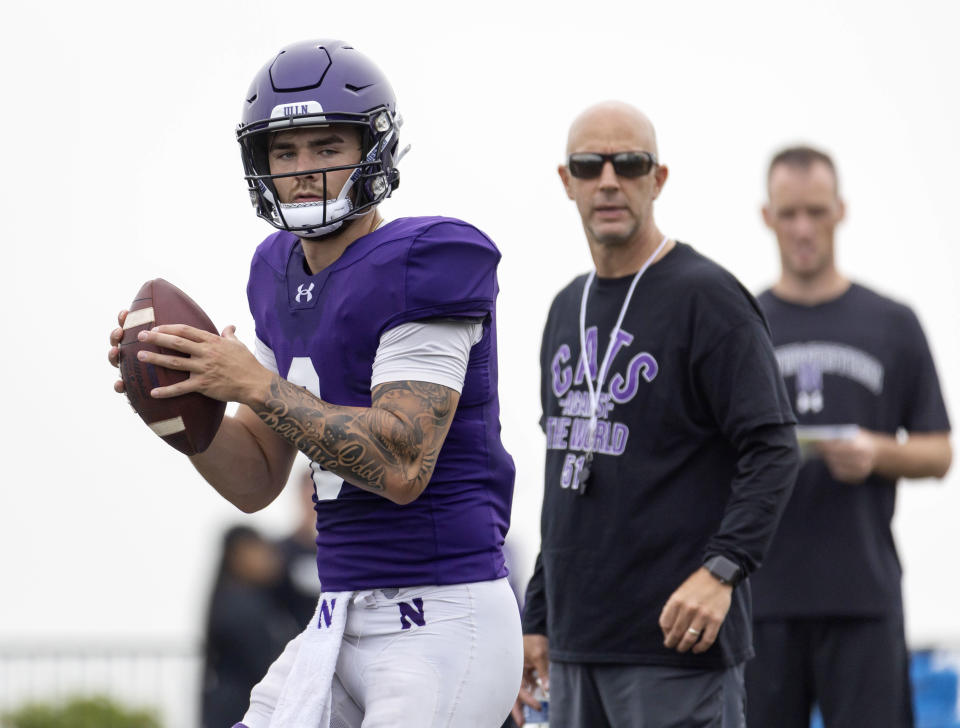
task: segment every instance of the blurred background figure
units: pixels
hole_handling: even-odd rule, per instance
[[[754,638],[757,657],[746,666],[749,728],[807,728],[815,702],[827,728],[912,728],[914,723],[901,591],[901,568],[891,528],[899,478],[943,478],[951,464],[950,425],[931,352],[913,310],[850,280],[835,264],[834,235],[846,212],[833,159],[820,150],[798,145],[775,154],[768,168],[768,199],[762,217],[777,239],[782,269],[777,283],[757,297],[768,319],[779,364],[795,408],[799,438],[808,455],[765,562],[754,581]],[[901,256],[910,257],[909,241],[898,241]]]
[[[298,631],[297,623],[277,601],[278,587],[282,579],[283,567],[279,549],[261,536],[257,530],[247,526],[234,526],[224,533],[221,555],[209,602],[206,629],[202,697],[202,728],[221,728],[232,725],[241,719],[247,708],[251,689],[282,650],[291,633]]]
[[[292,638],[303,629],[316,610],[320,589],[316,560],[317,556],[316,535],[315,488],[310,468],[305,468],[294,476],[296,488],[296,526],[290,534],[277,543],[282,562],[282,574],[277,593],[280,606],[289,612],[294,629],[288,637]],[[339,481],[343,479],[322,470],[317,477]]]

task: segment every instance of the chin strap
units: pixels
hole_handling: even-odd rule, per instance
[[[299,230],[294,233],[300,237],[312,238],[322,236],[334,232],[340,228],[354,206],[349,198],[339,198],[335,200],[320,201],[301,203],[283,203],[279,204],[281,217],[288,227],[300,228],[311,227],[307,230]],[[317,220],[340,218],[329,224],[315,227]]]

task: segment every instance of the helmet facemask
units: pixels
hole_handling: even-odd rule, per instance
[[[237,132],[242,151],[245,175],[252,203],[258,215],[275,227],[292,232],[302,238],[319,238],[338,232],[351,221],[367,214],[396,188],[399,182],[399,174],[394,165],[400,160],[397,151],[400,120],[388,108],[380,107],[362,114],[337,112],[276,116],[242,125]],[[358,163],[278,174],[270,174],[267,150],[272,134],[291,128],[332,125],[352,126],[359,129],[362,156]],[[283,178],[313,175],[320,176],[324,192],[329,189],[327,173],[353,169],[336,198],[308,202],[280,203],[274,180]]]

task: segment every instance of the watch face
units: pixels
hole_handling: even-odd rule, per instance
[[[738,581],[740,573],[740,568],[736,563],[722,556],[717,556],[709,559],[705,566],[715,577],[725,584],[732,585]]]

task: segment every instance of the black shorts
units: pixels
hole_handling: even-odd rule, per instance
[[[754,625],[755,658],[748,662],[746,672],[747,700],[747,724],[749,728],[809,728],[812,706],[818,703],[826,728],[912,728],[914,724],[907,652],[902,616],[875,618],[824,618],[756,621]]]
[[[725,669],[710,670],[638,665],[561,663],[550,662],[550,728],[660,728],[679,726],[686,728],[744,728],[744,681],[742,664]]]

